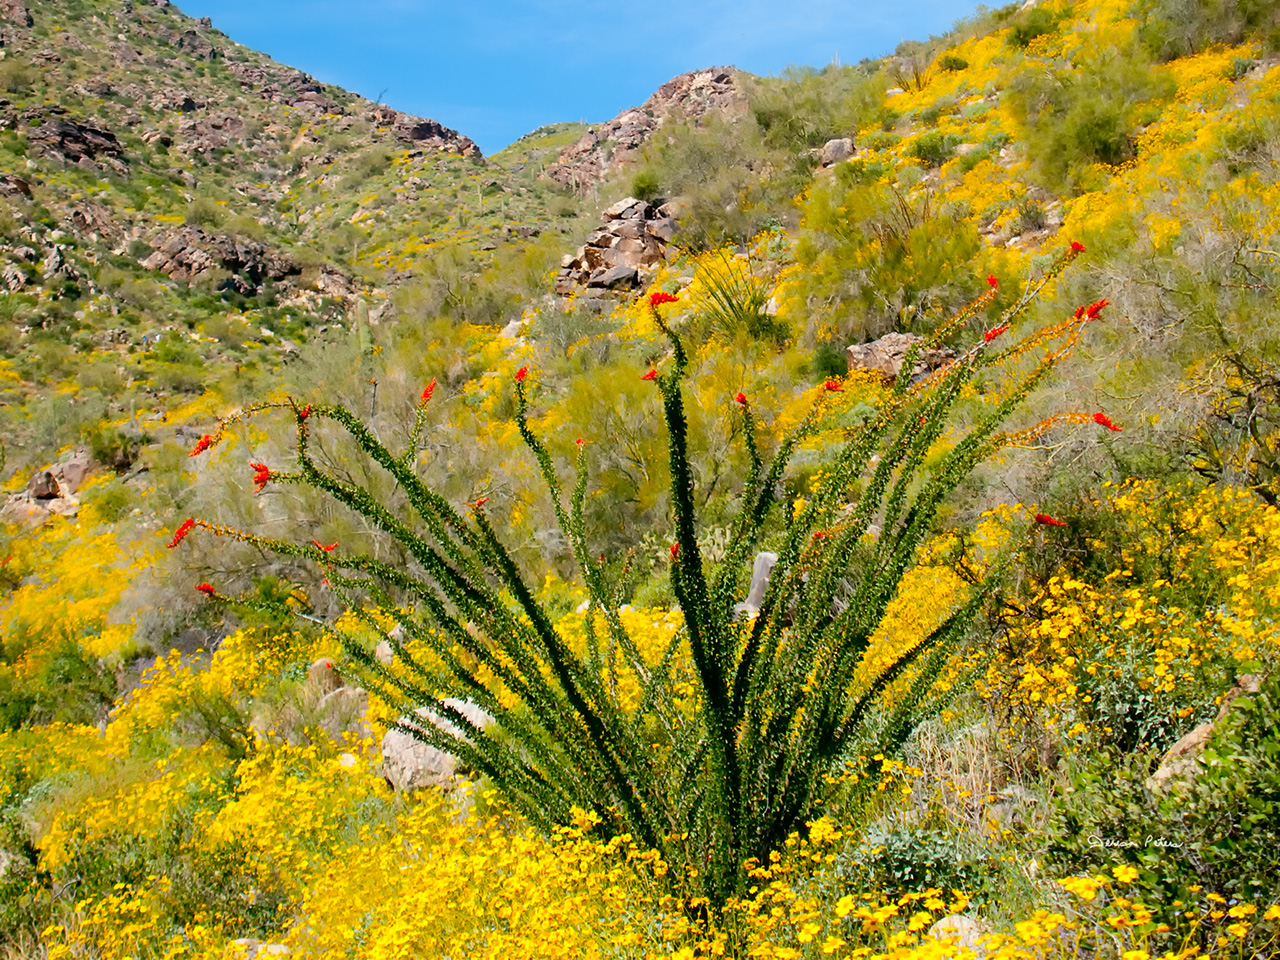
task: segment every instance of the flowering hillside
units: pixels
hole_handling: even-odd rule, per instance
[[[286,70],[195,25],[180,46],[195,107],[172,106],[110,41],[126,14],[90,1],[36,4],[0,66],[0,85],[29,112],[75,79],[42,45],[73,47],[149,97],[138,116],[156,135],[123,135],[97,174],[49,155],[36,125],[0,130],[0,477],[11,494],[0,530],[0,949],[10,958],[343,957],[1263,958],[1280,956],[1280,352],[1274,320],[1280,279],[1280,27],[1273,5],[1059,0],[989,11],[881,61],[747,81],[745,112],[667,126],[599,196],[674,200],[679,232],[633,296],[592,289],[553,298],[553,266],[595,214],[588,200],[535,177],[535,168],[580,136],[579,124],[541,129],[483,167],[453,139],[430,152],[353,94],[317,88],[284,105],[255,71]],[[224,128],[180,119],[233,90],[258,99],[239,138],[201,144]],[[74,114],[121,126],[131,105],[111,86],[65,93]],[[423,786],[395,741],[453,746],[445,785]],[[187,34],[180,13],[145,10],[139,57]],[[175,262],[229,244],[246,257],[188,275]],[[862,361],[888,334],[906,344],[892,371]]]

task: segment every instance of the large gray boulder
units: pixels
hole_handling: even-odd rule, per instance
[[[462,768],[456,757],[426,743],[406,730],[393,727],[385,733],[382,743],[383,775],[397,791],[408,792],[434,786],[456,786],[460,781]],[[447,698],[442,703],[455,709],[477,728],[484,730],[494,722],[493,718],[477,705],[466,700]],[[402,716],[399,721],[401,725],[422,730],[424,724],[432,724],[445,731],[461,737],[463,733],[453,724],[437,715],[427,707],[415,711],[417,721]]]

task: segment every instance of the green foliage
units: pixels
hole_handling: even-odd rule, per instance
[[[1274,3],[1264,0],[1144,0],[1139,5],[1139,21],[1138,34],[1146,50],[1157,60],[1165,61],[1198,53],[1215,44],[1236,45],[1247,39],[1260,40],[1267,48],[1274,49],[1280,44],[1280,15]]]
[[[30,66],[17,60],[8,60],[0,63],[0,92],[16,95],[28,93],[35,81],[36,75]]]
[[[1017,48],[1025,48],[1035,39],[1056,31],[1062,15],[1048,5],[1038,5],[1033,7],[1014,22],[1007,37],[1008,45]]]
[[[937,65],[941,70],[953,72],[967,69],[969,65],[968,61],[954,54],[949,54],[942,55],[937,62]]]
[[[943,890],[963,890],[972,898],[983,889],[992,871],[985,851],[971,847],[960,835],[935,828],[901,826],[890,829],[874,827],[866,833],[861,843],[842,854],[836,862],[836,871],[851,888],[876,890],[894,898],[935,888]]]
[[[1158,906],[1167,921],[1176,917],[1179,907],[1196,902],[1193,885],[1250,903],[1268,898],[1280,880],[1280,684],[1275,676],[1265,681],[1259,693],[1235,700],[1226,719],[1211,737],[1196,769],[1156,793],[1145,785],[1156,766],[1156,754],[1101,751],[1071,771],[1067,787],[1055,801],[1049,825],[1047,865],[1064,870],[1095,872],[1121,862],[1138,868],[1143,902]]]
[[[1076,69],[1064,68],[1020,73],[1010,87],[1012,108],[1027,127],[1026,148],[1042,182],[1052,189],[1061,190],[1063,185],[1077,191],[1089,188],[1089,164],[1119,164],[1131,158],[1139,105],[1168,92],[1172,79],[1152,67],[1138,48],[1120,51],[1108,50]]]
[[[938,167],[952,156],[956,146],[960,143],[962,138],[955,134],[947,134],[937,131],[929,131],[918,137],[912,145],[912,152],[915,157],[931,167]]]
[[[9,672],[0,673],[0,729],[11,730],[30,723],[52,723],[95,724],[110,705],[116,693],[115,679],[93,658],[88,655],[74,642],[69,641],[55,649],[52,656],[41,664],[34,677],[17,679]]]
[[[805,292],[823,292],[808,301],[820,309],[813,325],[826,327],[846,343],[870,339],[899,328],[904,319],[954,310],[977,291],[978,273],[971,262],[983,248],[974,222],[939,204],[935,195],[927,191],[913,195],[902,188],[877,182],[859,184],[852,173],[814,186],[805,211],[807,229],[797,246],[796,257],[805,270],[799,280]]]
[[[629,194],[634,197],[647,202],[651,202],[661,197],[661,182],[657,173],[648,168],[641,168],[632,179]]]
[[[793,151],[819,146],[830,139],[854,134],[882,105],[885,80],[878,72],[871,72],[859,67],[831,67],[819,71],[811,68],[790,68],[778,77],[756,79],[748,90],[752,114],[767,146]]]

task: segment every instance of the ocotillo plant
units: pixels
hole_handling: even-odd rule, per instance
[[[360,514],[403,548],[411,562],[402,567],[320,543],[298,544],[191,519],[178,528],[174,545],[197,527],[319,564],[338,596],[395,651],[390,667],[377,660],[367,641],[344,635],[347,651],[373,692],[403,709],[402,729],[454,755],[492,780],[530,820],[546,826],[571,820],[578,809],[658,852],[680,892],[718,908],[742,888],[745,861],[765,858],[809,818],[842,756],[874,731],[879,749],[889,754],[939,702],[936,679],[993,589],[994,572],[936,626],[872,671],[864,656],[905,573],[911,568],[944,500],[980,461],[1002,446],[1034,438],[1062,419],[1112,425],[1103,414],[1069,414],[1016,434],[1000,433],[1001,425],[1062,357],[1105,300],[1002,350],[998,342],[1051,278],[1084,249],[1074,243],[970,349],[916,383],[912,373],[921,352],[954,335],[993,301],[996,285],[913,348],[880,409],[846,441],[817,492],[802,506],[778,496],[793,452],[819,425],[839,381],[828,381],[808,415],[767,460],[759,451],[752,405],[743,393],[727,401],[741,418],[749,467],[726,556],[713,576],[700,556],[684,392],[689,359],[679,336],[661,316],[670,294],[654,293],[648,304],[670,343],[670,355],[644,376],[660,393],[668,437],[673,515],[671,579],[684,625],[660,656],[645,657],[620,616],[621,583],[591,549],[583,514],[590,472],[589,447],[579,442],[573,489],[564,490],[553,457],[528,418],[530,384],[527,367],[515,373],[516,424],[536,463],[589,597],[585,644],[571,644],[540,604],[480,500],[462,509],[427,487],[416,473],[417,451],[434,382],[423,392],[407,448],[394,454],[350,409],[320,402],[263,404],[226,419],[192,454],[213,446],[230,425],[266,409],[286,409],[296,425],[296,469],[284,472],[256,463],[255,483],[294,483],[316,488]],[[400,486],[405,506],[394,508],[348,478],[323,469],[311,450],[318,421],[331,421]],[[1035,349],[1046,351],[1039,361],[1010,373],[998,400],[966,433],[947,419],[966,383]],[[766,535],[779,556],[757,615],[746,621],[734,617],[756,552]],[[497,721],[482,729],[444,699],[467,697]],[[638,679],[640,697],[624,702],[613,681],[619,662]],[[677,662],[683,660],[694,695],[677,692]],[[392,611],[403,630],[383,630],[379,611]],[[407,719],[423,707],[448,725]]]

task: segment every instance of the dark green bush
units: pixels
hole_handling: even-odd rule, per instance
[[[1027,12],[1014,23],[1007,38],[1008,44],[1016,48],[1025,48],[1036,38],[1053,32],[1057,29],[1061,14],[1046,6],[1036,6]]]
[[[932,888],[963,891],[972,896],[980,892],[992,871],[988,854],[980,849],[970,849],[960,836],[936,829],[900,827],[888,830],[872,828],[860,844],[841,855],[836,862],[837,873],[852,887],[868,890],[884,891],[882,895],[894,898]]]
[[[919,136],[912,145],[912,154],[930,167],[940,166],[954,154],[955,147],[961,142],[961,138],[955,134],[945,134],[938,131],[931,131]]]
[[[961,57],[953,54],[946,54],[939,59],[937,64],[940,69],[947,71],[960,71],[968,68],[969,62]]]

